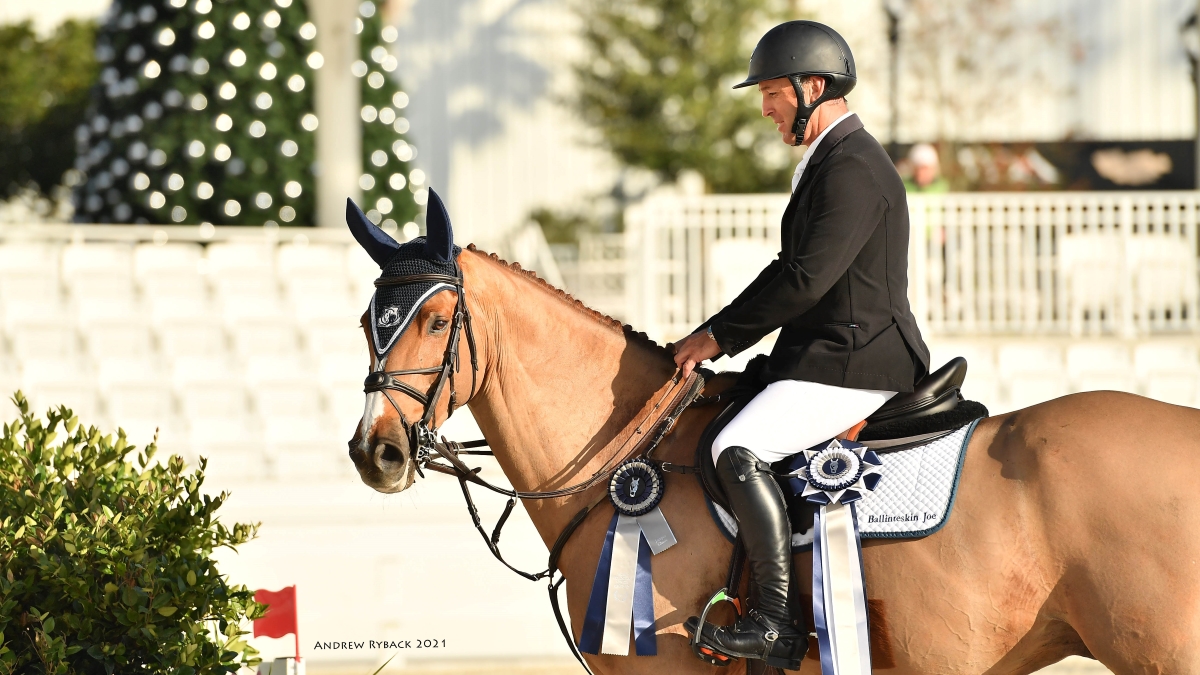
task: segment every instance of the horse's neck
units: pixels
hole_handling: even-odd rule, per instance
[[[656,391],[661,390],[674,372],[673,362],[660,350],[635,338],[575,305],[552,288],[481,256],[472,257],[465,269],[468,278],[468,299],[481,340],[483,384],[469,406],[509,481],[519,490],[542,490],[562,488],[588,478],[622,448],[612,441],[626,429]],[[574,500],[526,501],[526,506],[544,539],[551,541],[577,508]]]

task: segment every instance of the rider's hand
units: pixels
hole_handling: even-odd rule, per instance
[[[674,360],[677,366],[682,369],[682,374],[684,378],[688,377],[699,362],[715,357],[721,353],[721,349],[715,341],[704,331],[698,331],[678,342],[671,345],[674,353]]]

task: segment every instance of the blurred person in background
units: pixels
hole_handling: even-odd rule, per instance
[[[912,193],[944,193],[949,191],[949,184],[941,174],[939,155],[935,147],[927,143],[919,143],[912,146],[908,155],[908,161],[911,166],[911,177],[904,180],[905,191]]]
[[[899,392],[910,392],[928,370],[929,355],[907,300],[908,212],[904,185],[887,153],[848,109],[845,97],[857,83],[853,57],[845,40],[828,26],[809,21],[791,21],[772,28],[759,42],[751,58],[748,78],[736,87],[757,85],[762,96],[762,115],[772,119],[786,144],[808,146],[792,180],[792,195],[781,224],[781,252],[734,301],[673,347],[676,364],[687,374],[701,361],[744,351],[777,329],[782,329],[759,379],[765,387],[718,435],[711,448],[718,477],[738,524],[753,579],[751,608],[731,626],[713,627],[692,616],[684,625],[691,634],[702,629],[701,643],[731,657],[763,659],[770,666],[797,670],[808,645],[803,623],[798,629],[787,600],[792,568],[791,531],[784,498],[771,473],[769,464],[836,437],[868,417]]]

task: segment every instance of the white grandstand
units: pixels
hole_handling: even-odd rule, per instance
[[[361,381],[368,359],[358,319],[370,296],[377,267],[356,247],[324,230],[277,236],[262,230],[215,232],[204,242],[197,227],[185,233],[143,227],[90,229],[40,226],[10,229],[0,247],[0,309],[6,346],[0,385],[7,393],[21,387],[36,409],[59,403],[69,404],[81,417],[107,427],[123,426],[135,442],[146,442],[158,427],[163,447],[194,459],[199,453],[223,458],[213,469],[284,478],[297,471],[320,475],[353,470],[343,455],[329,452],[330,445],[344,445],[362,411]],[[305,461],[275,462],[281,447]],[[329,241],[309,242],[310,237],[322,235]]]

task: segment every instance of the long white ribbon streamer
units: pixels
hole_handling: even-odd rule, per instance
[[[833,672],[822,675],[871,675],[871,665],[867,613],[859,539],[857,535],[852,506],[835,503],[821,507],[821,558],[826,621],[833,660]]]
[[[609,577],[601,652],[605,654],[627,655],[632,624],[635,584],[638,565],[638,552],[641,536],[644,532],[652,554],[656,554],[677,543],[676,539],[660,509],[656,507],[649,512],[637,517],[619,515],[615,532]]]

